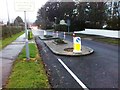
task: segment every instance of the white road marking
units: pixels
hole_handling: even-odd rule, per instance
[[[80,80],[68,67],[60,58],[57,58],[58,60],[63,66],[70,74],[77,82],[84,90],[90,90],[84,85],[86,84],[83,84]]]

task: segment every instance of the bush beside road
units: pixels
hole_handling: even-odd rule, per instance
[[[5,26],[0,26],[1,29],[0,30],[1,33],[0,38],[0,50],[9,44],[13,41],[17,39],[16,38],[23,34],[23,32],[24,28],[20,26],[9,26],[3,25]]]
[[[13,69],[10,76],[7,84],[5,88],[50,88],[49,81],[48,83],[48,78],[45,71],[43,63],[40,57],[39,56],[36,45],[32,43],[30,45],[29,43],[30,53],[30,60],[28,61],[26,61],[25,54],[25,46],[23,49],[21,53],[17,59],[14,63],[13,65]]]
[[[12,37],[12,35],[16,34],[24,30],[24,28],[20,26],[2,26],[2,32],[1,30],[2,34],[2,39],[9,38],[7,37]]]

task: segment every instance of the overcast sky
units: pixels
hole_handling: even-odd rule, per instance
[[[14,6],[15,8],[14,1],[15,0],[0,0],[0,21],[4,21],[2,22],[6,23],[8,19],[7,8],[7,3],[8,5],[8,10],[9,14],[10,22],[13,22],[16,17],[19,16],[24,20],[24,12],[16,12]],[[27,21],[32,22],[34,22],[36,19],[38,9],[42,7],[41,6],[45,4],[45,2],[49,1],[47,0],[34,0],[35,2],[35,7],[33,12],[27,12]]]

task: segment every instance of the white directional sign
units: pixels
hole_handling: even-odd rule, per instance
[[[14,5],[15,3],[15,11],[23,11],[21,12],[25,11],[29,12],[34,11],[35,4],[35,0],[15,0]]]
[[[81,51],[81,38],[79,37],[73,37],[73,44],[74,42],[73,49],[74,47],[73,52],[76,53],[80,53]]]

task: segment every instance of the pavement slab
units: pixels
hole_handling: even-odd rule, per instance
[[[2,86],[4,86],[5,85],[10,74],[12,68],[13,60],[7,59],[3,59],[2,57]]]
[[[0,58],[4,59],[3,58],[13,60],[16,58],[24,46],[24,44],[16,44],[18,45],[14,44],[10,44],[12,45],[8,45],[8,46],[4,48],[5,49],[1,51],[0,54],[2,54],[2,57],[0,57]]]
[[[23,48],[25,44],[25,34],[22,35],[17,38],[17,39],[7,46],[0,51],[0,69],[1,67],[0,71],[1,75],[0,73],[0,88],[1,88],[5,86],[11,71],[13,63],[16,59]]]

